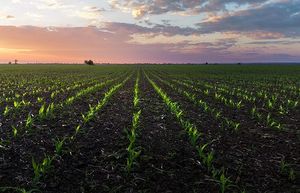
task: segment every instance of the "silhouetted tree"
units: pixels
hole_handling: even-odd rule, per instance
[[[14,61],[16,65],[18,62],[18,60],[16,59]]]
[[[10,60],[8,64],[12,64],[12,62]]]
[[[88,65],[94,65],[94,62],[91,60],[85,60],[84,63]]]

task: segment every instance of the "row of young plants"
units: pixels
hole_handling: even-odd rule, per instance
[[[153,74],[151,75],[153,76],[161,82],[168,86],[172,89],[180,94],[184,95],[184,96],[196,105],[200,106],[203,110],[206,113],[210,114],[212,118],[222,123],[222,126],[226,127],[236,132],[240,129],[240,122],[236,122],[228,118],[223,115],[222,111],[215,108],[213,108],[206,102],[202,99],[198,99],[195,94],[190,92],[191,91],[181,89],[181,88],[176,85],[169,82],[160,78],[160,77]]]
[[[200,160],[206,168],[209,173],[213,179],[219,183],[220,191],[222,193],[229,191],[231,187],[235,186],[228,176],[226,176],[224,167],[221,169],[217,169],[214,164],[215,158],[214,151],[209,149],[210,142],[203,144],[201,138],[204,134],[198,130],[196,126],[187,119],[186,119],[183,111],[180,107],[177,102],[172,101],[172,100],[154,81],[150,79],[148,75],[145,73],[146,77],[154,89],[157,93],[162,99],[171,112],[176,118],[179,123],[186,132],[189,138],[191,144],[197,152]]]
[[[242,109],[246,112],[248,112],[248,115],[251,115],[251,118],[255,118],[258,122],[262,123],[268,127],[275,128],[273,129],[279,130],[283,130],[284,128],[283,124],[282,124],[277,120],[273,117],[271,112],[267,112],[267,115],[265,112],[263,109],[264,108],[259,108],[254,105],[252,108],[248,109]],[[193,85],[187,84],[186,85],[191,87]],[[249,96],[247,97],[243,97],[246,98],[251,98],[251,96]],[[242,110],[241,108],[237,108],[237,110]],[[253,102],[253,100],[248,101],[251,102]],[[240,96],[238,95],[232,95],[235,96]],[[269,99],[269,103],[272,104],[270,101]],[[222,96],[220,93],[219,96]],[[224,87],[223,90],[225,90]],[[248,96],[246,94],[244,95]],[[228,95],[228,92],[227,93]]]
[[[273,128],[277,130],[283,130],[284,128],[283,124],[282,124],[277,120],[273,117],[271,113],[269,113],[266,115],[261,112],[258,111],[262,109],[259,109],[255,106],[249,110],[250,109],[244,109],[245,106],[242,100],[238,102],[232,102],[235,100],[231,99],[227,99],[226,97],[219,93],[212,91],[208,89],[203,90],[193,85],[193,82],[188,83],[183,80],[179,81],[174,79],[172,80],[178,84],[182,85],[195,91],[203,94],[207,96],[213,96],[213,98],[221,102],[226,105],[239,111],[243,110],[247,112],[250,117],[250,114],[252,118],[256,118],[258,122],[262,123],[267,126]],[[239,123],[234,123],[233,121],[232,125],[233,127],[237,126],[237,130],[238,129],[240,125]],[[227,120],[224,121],[229,123],[227,124],[232,124]]]
[[[259,112],[258,111],[256,107],[255,106],[251,109],[245,109],[246,110],[251,110],[251,117],[253,118],[257,118],[259,122],[263,123],[268,126],[271,127],[281,130],[282,129],[281,125],[276,122],[271,116],[269,112],[267,115],[264,115]],[[286,177],[291,181],[295,181],[296,177],[296,173],[294,169],[294,165],[296,164],[289,163],[283,158],[280,163],[280,168],[278,164],[278,166],[280,174]],[[194,87],[194,86],[192,83],[194,82],[190,81],[191,85],[188,85],[189,88]],[[183,79],[180,79],[185,85],[186,83]],[[180,83],[179,79],[175,81],[178,83]],[[176,88],[175,85],[174,88]],[[190,97],[191,99],[193,98],[191,97]]]
[[[7,104],[4,109],[3,113],[3,116],[7,116],[12,113],[15,112],[20,112],[22,108],[33,106],[43,103],[50,103],[55,101],[55,97],[60,93],[64,94],[68,93],[72,93],[78,89],[83,88],[87,86],[93,85],[97,83],[99,78],[98,79],[94,78],[93,79],[89,79],[81,81],[77,81],[70,85],[64,86],[60,86],[59,84],[52,86],[47,87],[45,88],[39,87],[38,90],[33,90],[29,92],[24,92],[21,94],[15,94],[15,96],[10,98],[6,98],[6,102],[12,102],[12,105]],[[49,98],[44,98],[42,94],[47,94]],[[30,98],[31,99],[26,101],[25,96]]]
[[[283,128],[280,123],[279,123],[271,117],[271,114],[269,113],[266,115],[264,115],[258,111],[258,109],[255,105],[250,111],[251,117],[256,119],[260,122],[265,124],[267,126],[275,128],[279,130],[282,130]],[[283,175],[287,176],[287,177],[290,181],[294,181],[296,178],[295,170],[293,168],[293,164],[288,163],[284,160],[286,159],[282,159],[280,163],[280,173]],[[194,86],[192,85],[186,85],[189,86]],[[175,81],[178,82],[179,84],[179,81]],[[182,82],[184,82],[183,80]]]
[[[16,126],[17,125],[12,125],[12,136],[15,138],[24,133],[32,133],[33,127],[35,123],[40,123],[44,121],[45,120],[50,120],[54,117],[56,113],[62,111],[65,106],[68,105],[68,106],[72,104],[76,101],[83,97],[93,93],[112,83],[117,81],[124,77],[124,76],[116,78],[110,79],[108,79],[105,81],[83,89],[77,92],[76,94],[57,104],[53,103],[47,104],[49,105],[43,104],[39,109],[38,114],[34,115],[33,114],[29,112],[26,119],[25,118],[24,126],[20,125]],[[6,141],[6,143],[11,143],[8,141]]]
[[[88,79],[83,81],[81,80],[75,81],[70,84],[68,80],[62,81],[58,79],[52,80],[53,79],[48,79],[42,84],[39,82],[34,81],[34,82],[30,81],[25,84],[17,85],[15,85],[9,89],[5,89],[0,99],[0,103],[7,102],[12,102],[20,98],[23,98],[30,95],[33,96],[43,93],[45,93],[53,91],[57,89],[64,88],[66,88],[73,85],[74,84],[78,84],[86,82],[90,82],[96,79],[94,78],[92,79]]]
[[[82,114],[81,120],[79,124],[74,128],[74,133],[64,137],[61,139],[57,139],[54,143],[54,149],[55,149],[53,153],[44,154],[44,156],[41,161],[37,161],[33,156],[32,159],[32,167],[33,171],[32,186],[33,188],[30,190],[25,190],[24,188],[12,187],[4,187],[0,188],[0,190],[13,190],[24,193],[30,193],[39,191],[39,183],[42,178],[50,172],[53,167],[53,162],[61,156],[62,156],[64,152],[64,148],[68,142],[69,146],[71,143],[75,143],[75,139],[77,138],[79,134],[84,134],[84,130],[88,123],[95,118],[96,114],[104,107],[115,93],[130,79],[132,75],[130,75],[124,80],[120,83],[113,85],[108,91],[104,93],[104,97],[94,106],[89,105],[89,110]]]
[[[236,99],[240,99],[235,103],[239,104],[237,103],[241,100],[245,100],[252,103],[255,102],[261,104],[261,107],[268,109],[281,115],[286,114],[289,110],[293,110],[299,106],[300,89],[293,83],[287,87],[292,87],[294,91],[285,91],[288,80],[284,80],[279,84],[270,84],[270,77],[261,81],[254,79],[250,79],[243,77],[238,77],[232,78],[232,76],[226,77],[209,75],[209,78],[203,78],[200,80],[196,77],[192,78],[188,78],[193,74],[186,75],[181,78],[177,76],[172,76],[172,74],[164,74],[172,78],[176,79],[181,82],[185,82],[189,84],[195,85],[196,87],[200,86],[200,88],[204,90],[209,89],[213,89],[216,91],[231,95]],[[228,105],[231,106],[230,101],[227,101]],[[276,77],[276,81],[281,78],[280,77]],[[285,93],[281,93],[284,89]],[[211,92],[212,94],[215,92]],[[296,94],[292,93],[296,92]]]
[[[33,89],[32,91],[28,92],[24,92],[21,94],[17,94],[16,93],[14,97],[7,98],[6,96],[5,100],[7,104],[4,109],[3,113],[3,116],[7,116],[12,113],[16,112],[20,112],[22,108],[23,108],[36,105],[37,103],[41,103],[45,102],[45,99],[41,96],[46,93],[51,93],[50,98],[51,99],[53,100],[55,96],[59,93],[65,93],[61,91],[71,91],[81,87],[87,86],[85,82],[75,82],[73,86],[59,87],[61,86],[50,86],[52,87]],[[31,98],[31,100],[27,100],[23,98],[27,97]],[[36,101],[32,101],[32,99],[36,99]],[[96,82],[96,79],[91,82]],[[36,98],[35,95],[39,95]],[[8,104],[12,102],[12,105]]]
[[[211,89],[233,96],[246,101],[253,103],[257,102],[258,104],[262,99],[262,108],[265,108],[280,115],[286,115],[288,114],[290,110],[292,110],[296,109],[299,105],[299,100],[297,99],[290,98],[290,97],[286,95],[282,96],[281,97],[279,93],[274,92],[273,91],[271,95],[267,90],[261,90],[261,88],[254,91],[250,91],[245,88],[237,87],[231,87],[226,84],[224,84],[218,83],[218,85],[214,84],[210,84],[206,82],[202,81],[197,81],[196,84],[200,86],[204,86]],[[192,84],[196,82],[190,80],[186,79],[188,80],[182,80],[188,82]]]
[[[138,72],[134,87],[133,107],[133,111],[132,122],[131,128],[128,130],[126,130],[127,138],[129,142],[128,146],[126,149],[128,153],[128,156],[126,160],[126,170],[129,174],[132,171],[135,161],[139,156],[141,152],[137,146],[136,148],[136,139],[138,135],[138,133],[137,131],[139,126],[141,111],[140,106],[139,91],[139,87],[140,73]]]
[[[280,94],[275,92],[269,92],[265,90],[260,89],[262,88],[256,90],[255,92],[247,90],[247,89],[239,87],[233,87],[235,88],[230,87],[227,85],[220,84],[217,89],[222,91],[227,94],[235,96],[241,96],[246,100],[250,102],[258,102],[262,99],[262,108],[265,108],[274,112],[276,112],[280,114],[281,115],[286,115],[291,110],[293,110],[297,108],[299,104],[299,102],[297,99],[293,99],[288,96],[280,96]],[[209,86],[213,87],[212,85]]]

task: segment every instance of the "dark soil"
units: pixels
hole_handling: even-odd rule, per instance
[[[0,187],[15,187],[29,189],[37,189],[44,193],[99,193],[103,192],[138,193],[220,193],[220,185],[218,181],[212,178],[211,174],[200,160],[186,133],[169,109],[140,70],[139,94],[141,115],[137,132],[136,148],[142,152],[136,160],[131,174],[126,171],[127,147],[129,143],[125,131],[130,129],[132,124],[134,87],[136,77],[136,73],[117,91],[91,121],[86,124],[73,140],[67,139],[63,147],[63,153],[55,158],[50,169],[35,184],[33,180],[32,157],[36,162],[41,162],[45,155],[55,155],[55,140],[72,136],[77,125],[82,123],[82,113],[87,112],[90,105],[94,106],[104,97],[104,93],[116,82],[107,85],[94,93],[87,95],[76,101],[72,105],[59,109],[51,119],[34,122],[33,126],[30,130],[24,128],[25,120],[29,111],[36,115],[40,106],[28,107],[5,118],[1,114],[0,129]],[[208,148],[214,152],[215,159],[213,163],[215,167],[219,169],[223,167],[233,184],[226,192],[239,193],[243,192],[250,193],[300,193],[299,183],[300,157],[299,149],[300,145],[299,137],[294,132],[274,130],[249,117],[246,111],[238,112],[211,98],[197,93],[197,97],[205,101],[213,108],[220,109],[227,118],[241,122],[241,127],[238,133],[224,127],[209,114],[204,112],[202,108],[194,104],[185,97],[158,80],[154,76],[150,76],[162,90],[166,92],[171,99],[179,104],[184,113],[184,118],[195,124],[202,134],[201,143],[210,143]],[[295,172],[296,180],[290,180],[287,173],[282,173],[280,169],[280,162],[284,159]],[[74,94],[75,90],[65,94],[61,92],[55,102],[61,101]],[[14,139],[11,129],[11,125],[20,126],[20,134]],[[292,112],[295,118],[291,129],[297,128],[299,114]],[[171,82],[169,78],[161,73],[162,78]],[[7,193],[19,192],[8,188]],[[184,90],[189,90],[183,86],[176,85]],[[44,97],[48,99],[50,93],[46,93]]]
[[[297,181],[290,181],[286,175],[281,174],[280,169],[280,161],[284,158],[287,162],[292,163],[295,170],[299,172],[300,154],[297,150],[300,144],[297,136],[287,132],[281,132],[268,128],[258,127],[258,125],[252,125],[251,122],[244,122],[241,126],[240,131],[236,133],[230,130],[223,130],[220,126],[215,125],[216,121],[206,113],[201,110],[198,105],[194,105],[189,100],[158,80],[156,82],[173,100],[178,102],[188,118],[194,123],[204,132],[204,137],[214,141],[212,147],[216,153],[216,165],[223,166],[229,171],[227,173],[231,178],[240,188],[252,193],[263,192],[279,192],[294,193],[298,186]],[[230,117],[235,117],[234,112],[227,110],[225,116]],[[220,104],[214,104],[212,99],[209,99],[209,103],[215,107]],[[208,99],[203,96],[202,100]]]

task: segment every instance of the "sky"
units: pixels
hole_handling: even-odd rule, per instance
[[[100,63],[202,63],[207,62],[211,63],[264,62],[300,62],[300,0],[105,0],[0,0],[0,62],[5,63],[17,59],[21,62],[33,62],[52,63],[56,62],[71,63],[81,63],[88,58]]]

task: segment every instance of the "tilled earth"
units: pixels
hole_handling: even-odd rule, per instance
[[[70,106],[60,109],[50,120],[36,121],[29,132],[25,131],[15,138],[11,136],[11,126],[20,116],[24,121],[27,115],[22,113],[15,115],[9,119],[1,119],[1,139],[10,139],[11,143],[0,145],[0,187],[2,192],[21,192],[22,188],[46,193],[63,192],[81,193],[118,192],[171,192],[186,193],[190,192],[205,193],[215,193],[220,192],[220,182],[212,178],[211,174],[201,162],[195,149],[190,143],[188,136],[169,109],[151,85],[141,70],[139,89],[141,115],[137,132],[136,146],[141,152],[131,173],[126,173],[126,164],[128,140],[126,132],[131,128],[133,111],[133,90],[135,82],[136,73],[118,90],[112,96],[107,103],[96,115],[93,119],[84,126],[74,139],[67,139],[63,147],[63,153],[55,158],[48,172],[40,178],[39,182],[33,182],[32,158],[40,163],[44,156],[55,152],[55,140],[70,136],[74,133],[76,126],[81,123],[82,113],[89,111],[89,105],[93,106],[104,97],[104,93],[117,82],[106,85],[101,89],[80,99]],[[196,96],[208,102],[210,106],[222,110],[225,116],[243,122],[238,133],[224,127],[209,114],[205,113],[202,108],[193,103],[170,87],[150,76],[156,83],[173,101],[178,103],[185,114],[185,118],[196,125],[203,135],[201,139],[205,142],[211,142],[209,148],[213,150],[215,159],[213,164],[218,168],[224,168],[232,183],[227,192],[267,193],[295,193],[300,192],[299,179],[300,142],[299,137],[295,132],[273,130],[252,119],[245,113],[238,114],[210,98],[195,92]],[[280,172],[280,163],[283,158],[295,170],[296,180],[290,180],[287,175]],[[181,88],[187,90],[184,86],[176,85]]]

